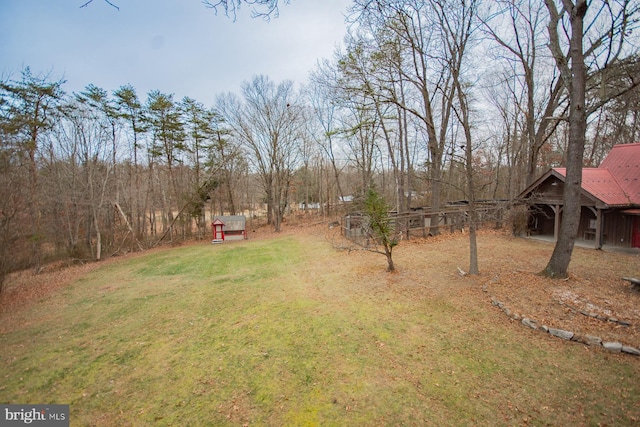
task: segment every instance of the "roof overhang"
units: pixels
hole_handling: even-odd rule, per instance
[[[548,198],[540,197],[535,197],[535,190],[541,187],[548,182],[548,185],[552,187],[559,185],[564,185],[565,181],[565,176],[561,170],[554,168],[550,169],[530,185],[518,196],[518,200],[524,203],[539,204],[553,204],[564,205],[564,200],[556,198],[552,200]],[[605,202],[585,189],[583,184],[581,188],[581,195],[591,201],[591,205],[601,209],[607,208],[608,206]]]
[[[608,170],[600,168],[584,168],[582,173],[581,194],[585,199],[591,201],[590,205],[600,209],[604,209],[616,207],[628,207],[633,206],[628,196],[624,191],[615,178]],[[526,203],[543,204],[565,204],[561,197],[557,193],[552,198],[553,192],[549,192],[547,187],[546,198],[543,191],[541,196],[535,197],[536,189],[565,183],[566,168],[554,168],[549,170],[529,186],[518,196],[518,200]]]
[[[640,209],[625,209],[620,212],[627,215],[640,215]]]

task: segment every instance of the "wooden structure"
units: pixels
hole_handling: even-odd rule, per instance
[[[452,232],[464,230],[469,224],[469,209],[467,200],[447,203],[441,210],[436,212],[427,207],[415,208],[410,212],[400,214],[389,212],[392,226],[401,233],[403,239],[409,240],[413,237],[427,237],[431,232],[431,228],[436,226],[432,222],[432,218],[438,218],[438,227]],[[483,200],[477,202],[476,210],[478,217],[477,228],[486,227],[500,228],[503,224],[507,203],[502,200]],[[342,217],[341,228],[344,236],[355,242],[368,238],[365,230],[367,219],[362,213],[356,212]]]
[[[225,241],[239,240],[243,240],[247,238],[246,229],[246,220],[245,216],[215,216],[212,225],[213,238],[212,243],[221,243]]]
[[[582,176],[581,215],[577,239],[592,241],[595,248],[601,248],[604,244],[622,248],[640,247],[640,143],[615,145],[598,168],[584,168]],[[528,233],[553,236],[556,242],[559,234],[563,205],[563,192],[566,173],[566,168],[553,168],[545,173],[520,194],[519,199],[529,207]]]

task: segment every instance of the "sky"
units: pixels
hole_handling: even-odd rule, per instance
[[[331,58],[346,34],[345,13],[351,0],[291,0],[290,4],[281,4],[279,16],[268,21],[250,16],[251,6],[243,4],[235,21],[203,5],[202,0],[110,0],[119,10],[109,5],[103,0],[95,0],[86,7],[80,7],[88,0],[0,0],[0,79],[19,79],[21,70],[28,65],[35,76],[49,75],[50,81],[67,80],[62,89],[68,92],[80,92],[90,83],[111,92],[126,84],[132,84],[142,101],[152,89],[173,95],[177,102],[187,95],[209,107],[214,106],[216,95],[228,92],[240,93],[242,83],[262,74],[277,83],[289,78],[297,84],[304,84],[318,60]]]

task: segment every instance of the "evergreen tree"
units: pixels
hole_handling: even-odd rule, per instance
[[[387,272],[395,271],[395,268],[392,257],[393,248],[398,245],[398,234],[389,214],[390,207],[383,197],[374,190],[370,188],[366,194],[363,207],[363,212],[367,219],[368,223],[365,228],[367,236],[375,242],[375,246],[371,251],[385,255],[388,263]],[[378,249],[378,245],[382,246],[382,250]]]

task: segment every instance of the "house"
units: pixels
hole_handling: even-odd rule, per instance
[[[577,238],[593,242],[594,248],[600,248],[604,245],[627,248],[640,247],[640,143],[615,145],[598,168],[582,168],[581,216]],[[524,201],[529,209],[528,233],[533,234],[550,235],[557,239],[561,222],[563,204],[563,191],[566,173],[566,168],[552,168],[544,174],[520,194],[519,199]]]

